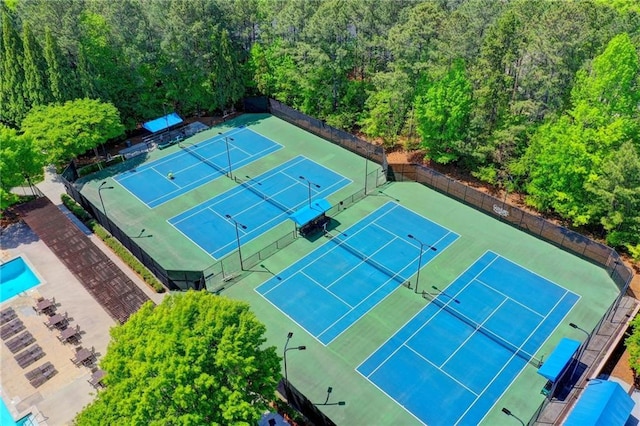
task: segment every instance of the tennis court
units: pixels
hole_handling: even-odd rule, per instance
[[[348,179],[303,156],[299,156],[257,177],[244,176],[238,186],[198,205],[170,219],[168,222],[215,259],[219,259],[237,248],[237,240],[244,244],[288,219],[289,214],[318,198],[325,198],[352,182]]]
[[[431,425],[478,424],[529,362],[538,367],[541,361],[533,356],[578,301],[579,296],[492,252],[487,252],[443,291],[433,290],[433,300],[358,367],[357,371],[422,422]]]
[[[187,192],[229,173],[230,167],[235,170],[280,149],[281,145],[247,128],[238,128],[194,144],[183,141],[180,145],[182,149],[160,159],[128,171],[113,178],[117,182],[150,208],[154,208]]]
[[[416,272],[420,260],[422,266],[427,264],[456,240],[458,235],[394,202],[388,202],[345,231],[329,233],[326,243],[279,274],[258,287],[256,291],[326,346],[397,288],[408,281]],[[417,240],[426,245],[420,259],[421,248]],[[413,239],[408,236],[407,230],[412,233]]]

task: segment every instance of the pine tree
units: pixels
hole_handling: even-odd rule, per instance
[[[46,62],[46,74],[52,101],[60,103],[66,100],[64,86],[65,88],[60,59],[60,51],[55,39],[54,39],[48,26],[45,30],[45,38],[44,55]]]
[[[24,74],[24,93],[29,108],[33,106],[45,104],[50,100],[51,96],[45,84],[43,68],[43,60],[40,46],[32,34],[28,22],[23,25],[22,40],[24,51],[24,60],[23,64]]]
[[[27,112],[27,107],[25,103],[23,88],[24,86],[24,74],[22,66],[23,59],[22,44],[18,35],[8,14],[3,12],[2,17],[2,44],[1,49],[2,55],[0,74],[2,74],[0,88],[0,104],[2,104],[2,108],[0,108],[0,121],[12,127],[18,127]]]

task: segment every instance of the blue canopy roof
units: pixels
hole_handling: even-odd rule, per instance
[[[308,204],[291,214],[289,217],[291,219],[299,226],[303,226],[323,214],[331,208],[331,205],[326,199],[322,198],[314,201],[310,205]]]
[[[604,380],[590,380],[589,384],[576,404],[564,424],[566,426],[587,426],[594,425],[621,426],[625,425],[634,406],[633,400],[623,389],[618,383]]]
[[[164,130],[182,122],[183,121],[175,112],[164,116],[144,123],[143,127],[149,131],[155,133]]]
[[[555,383],[561,375],[563,371],[570,362],[573,356],[579,347],[581,342],[566,338],[562,338],[554,350],[543,364],[538,370],[538,374]]]

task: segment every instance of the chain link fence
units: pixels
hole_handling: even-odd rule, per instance
[[[438,191],[461,201],[496,218],[555,245],[561,248],[606,268],[613,280],[621,291],[626,290],[633,276],[632,271],[624,265],[619,255],[614,249],[578,233],[527,212],[493,196],[479,191],[425,166],[416,164],[393,164],[388,167],[387,179],[395,182],[412,181],[424,184]]]

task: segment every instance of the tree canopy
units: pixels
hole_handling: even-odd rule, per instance
[[[330,124],[394,147],[418,148],[432,163],[448,163],[494,185],[509,181],[510,189],[526,193],[528,204],[565,220],[565,225],[612,232],[611,221],[620,204],[603,210],[602,201],[592,196],[593,184],[605,176],[604,163],[627,142],[640,153],[640,128],[638,47],[640,43],[640,8],[634,0],[416,0],[122,0],[111,2],[96,0],[25,0],[0,3],[0,123],[19,130],[32,108],[86,98],[114,105],[127,129],[172,109],[183,115],[224,111],[247,95],[267,95]],[[623,233],[609,241],[621,246],[637,245]]]
[[[44,163],[42,157],[34,147],[33,143],[28,137],[19,134],[13,129],[0,125],[0,170],[3,170],[0,174],[0,209],[4,209],[17,200],[17,196],[9,191],[15,187],[30,184],[32,177],[41,175],[42,169]]]
[[[55,104],[34,107],[29,113],[22,123],[22,130],[25,136],[33,140],[36,148],[43,152],[49,162],[54,163],[72,159],[79,155],[97,147],[101,144],[124,133],[124,127],[121,122],[118,110],[111,104],[89,99],[72,100],[61,105]]]
[[[205,292],[190,291],[166,297],[158,307],[148,302],[124,324],[112,329],[110,343],[100,366],[107,372],[105,379],[106,389],[98,393],[97,398],[80,413],[75,420],[77,425],[104,425],[152,424],[157,425],[256,424],[272,399],[280,376],[280,360],[273,347],[265,347],[265,327],[256,318],[246,303],[232,300]]]

